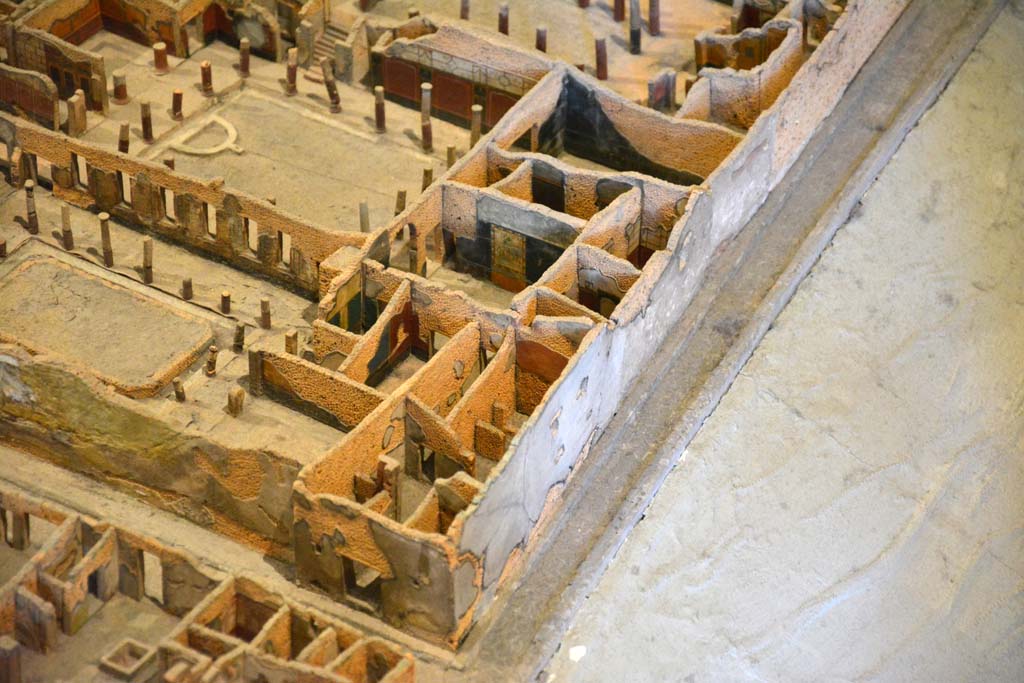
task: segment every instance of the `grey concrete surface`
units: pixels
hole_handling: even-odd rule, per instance
[[[1023,680],[1024,665],[1024,276],[1021,269],[1024,211],[1024,137],[1018,128],[1024,97],[1018,66],[1024,59],[1024,11],[1017,2],[1001,16],[940,100],[908,138],[777,322],[669,478],[570,628],[549,670],[548,681],[855,680]]]

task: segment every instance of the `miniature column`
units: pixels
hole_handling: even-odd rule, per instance
[[[424,151],[429,152],[433,150],[432,141],[431,112],[432,102],[432,84],[428,83],[421,83],[421,118],[422,146]]]
[[[481,105],[475,104],[471,108],[471,132],[470,147],[474,147],[481,137],[482,119],[482,115],[483,109]]]
[[[539,149],[539,136],[540,128],[539,124],[534,123],[531,127],[530,148],[531,152],[536,153]]]
[[[21,650],[22,646],[13,636],[0,636],[0,679],[6,683],[22,683]]]
[[[370,223],[368,205],[367,201],[362,201],[359,206],[360,230],[362,233],[366,233],[370,232]]]
[[[448,145],[446,150],[447,162],[447,167],[450,168],[454,165],[457,159],[456,153],[456,149],[454,145]]]
[[[253,395],[258,396],[264,393],[263,385],[264,379],[263,371],[262,356],[260,352],[251,348],[248,352],[249,382],[249,390]]]
[[[244,404],[245,392],[242,388],[238,386],[231,388],[228,394],[228,400],[226,410],[228,414],[234,417],[238,417],[242,412]]]
[[[432,184],[433,180],[433,169],[429,167],[423,169],[423,173],[422,186],[421,191],[426,189]]]
[[[507,3],[504,3],[499,6],[498,23],[498,31],[505,35],[509,35],[509,7]]]
[[[409,223],[406,225],[408,232],[408,251],[409,263],[408,268],[409,272],[417,273],[418,251],[416,242],[417,232],[417,227],[413,223]]]
[[[239,55],[239,72],[242,78],[247,78],[250,73],[250,41],[247,37],[240,40]]]
[[[376,129],[378,133],[384,133],[386,128],[384,88],[380,85],[374,86],[375,102],[375,117]]]
[[[432,358],[436,353],[434,337],[434,333],[428,333],[426,336],[427,347],[426,354],[428,360]]]
[[[193,284],[191,278],[185,278],[182,280],[181,295],[184,300],[191,300],[193,297]]]
[[[27,217],[26,226],[29,233],[35,235],[39,233],[39,222],[35,204],[34,193],[35,183],[31,180],[26,180],[24,184],[26,199],[26,207]]]
[[[130,125],[126,122],[122,122],[120,125],[118,143],[118,151],[126,154],[129,152],[130,144]]]
[[[394,215],[396,216],[403,212],[406,208],[407,194],[406,190],[397,190],[395,209]]]
[[[261,327],[265,329],[271,329],[271,315],[270,302],[269,298],[261,298],[260,303],[261,308],[260,323]]]
[[[0,258],[6,258],[7,254],[7,247],[5,239],[0,239]]]
[[[333,113],[340,113],[342,109],[335,78],[335,62],[333,58],[325,57],[320,60],[321,70],[330,103],[330,111]]]
[[[25,550],[31,543],[30,516],[26,513],[19,513],[12,511],[11,514],[12,519],[10,545],[16,550]]]
[[[86,131],[87,125],[87,110],[84,92],[79,89],[67,100],[68,106],[68,134],[75,137],[81,136]]]
[[[111,238],[109,224],[110,215],[106,212],[101,212],[98,217],[100,223],[102,250],[102,255],[105,266],[109,268],[114,266]]]
[[[298,335],[297,330],[291,329],[285,333],[285,352],[292,355],[298,355]]]
[[[460,19],[465,20],[469,20],[470,16],[470,0],[461,0],[460,7]]]
[[[62,204],[61,208],[62,228],[62,245],[64,249],[69,251],[74,249],[74,241],[71,223],[70,207],[66,204]]]
[[[287,54],[287,75],[286,94],[290,96],[297,94],[297,79],[298,57],[298,48],[289,48]]]
[[[142,100],[144,101],[140,101],[140,110],[143,134],[143,138],[148,144],[154,141],[152,124],[151,107],[148,101]]]
[[[614,0],[613,17],[614,21],[620,22],[624,21],[625,17],[625,0]]]
[[[128,102],[128,95],[125,72],[120,69],[112,71],[112,75],[114,87],[114,92],[113,101],[118,104],[124,104]]]
[[[212,67],[209,61],[203,60],[200,65],[201,69],[202,95],[209,97],[214,95],[213,81],[212,76]]]
[[[635,55],[641,53],[641,25],[640,0],[630,0],[630,52]]]
[[[655,36],[660,35],[660,0],[649,0],[648,7],[648,25],[650,35]]]
[[[154,68],[159,73],[166,73],[169,69],[167,55],[167,47],[165,42],[158,42],[153,44],[154,58]]]
[[[149,284],[153,282],[153,239],[148,237],[143,239],[143,272],[142,277],[144,283]]]
[[[180,89],[175,89],[172,94],[172,119],[179,121],[183,120],[183,91]]]
[[[174,378],[172,382],[174,390],[175,397],[178,402],[183,402],[186,400],[186,396],[183,383],[180,378]]]
[[[240,353],[244,349],[245,337],[245,327],[243,323],[240,322],[236,324],[233,341],[233,349],[236,353]]]
[[[207,376],[211,377],[216,375],[217,363],[217,357],[219,350],[216,345],[211,345],[209,348],[209,353],[204,371]]]
[[[600,80],[607,80],[608,76],[608,70],[607,51],[606,38],[595,39],[596,76]]]
[[[542,52],[547,52],[547,27],[537,27],[536,32],[535,45],[536,49]]]
[[[229,314],[231,310],[231,292],[226,290],[221,292],[220,307],[221,312],[225,314]]]

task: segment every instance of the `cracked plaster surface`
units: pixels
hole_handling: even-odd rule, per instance
[[[853,680],[1024,681],[1024,269],[1024,137],[1018,124],[1024,101],[1018,66],[1024,61],[1024,10],[1016,3],[1004,11],[938,102],[907,139],[764,340],[666,482],[575,619],[545,677],[550,681]],[[577,662],[569,653],[588,648]]]

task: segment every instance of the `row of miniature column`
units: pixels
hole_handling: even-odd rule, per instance
[[[101,242],[101,252],[104,266],[111,269],[114,265],[114,255],[110,229],[110,213],[100,212],[97,217],[99,223]],[[35,183],[29,179],[25,184],[27,217],[26,228],[30,234],[39,235],[39,225],[34,196]],[[70,251],[75,249],[74,235],[71,223],[70,207],[64,203],[61,207],[61,244],[64,249]],[[143,243],[142,281],[146,284],[153,284],[153,239],[145,236]],[[261,326],[269,330],[271,324],[269,300],[264,298],[261,302],[260,318]],[[194,295],[192,278],[183,278],[181,289],[181,297],[186,300],[191,300]],[[220,294],[220,311],[228,315],[231,311],[231,292],[226,290]],[[6,256],[6,241],[0,241],[0,257]]]
[[[428,152],[433,150],[431,117],[432,105],[432,83],[421,83],[421,128],[423,149]],[[323,78],[329,94],[331,112],[338,114],[341,110],[340,98],[335,81],[335,63],[333,58],[325,57],[320,62]],[[290,48],[288,53],[286,94],[290,96],[297,94],[297,48]],[[386,132],[386,116],[384,90],[382,86],[375,86],[375,123],[377,132]],[[151,104],[144,100],[139,102],[143,138],[148,144],[154,141]],[[126,79],[123,73],[114,72],[114,103],[123,104],[129,102]],[[480,139],[482,125],[482,105],[471,105],[471,147]],[[208,61],[200,63],[202,83],[202,91],[205,96],[214,96],[212,67]],[[179,121],[183,119],[183,90],[175,89],[172,95],[172,118]],[[130,125],[126,122],[122,122],[119,135],[119,152],[128,153],[130,144]],[[242,39],[241,63],[245,67],[240,70],[244,78],[248,76],[248,39]],[[69,99],[69,106],[76,97],[81,104],[81,119],[80,132],[85,130],[84,92],[78,90],[75,96]],[[448,151],[450,166],[454,147],[450,146]]]
[[[630,0],[630,51],[634,54],[639,54],[641,50],[641,35],[642,17],[640,7],[640,0]],[[660,35],[660,0],[648,0],[648,28],[650,35],[655,36]],[[504,3],[499,6],[498,15],[498,32],[509,35],[509,26],[510,12],[508,3]],[[618,22],[624,21],[626,16],[626,0],[614,0],[613,11],[613,19]],[[546,52],[547,48],[547,30],[544,26],[536,29],[536,49]],[[470,0],[461,0],[460,13],[460,18],[467,21],[470,17]],[[579,8],[587,8],[590,4],[590,0],[577,0]],[[414,16],[418,15],[418,10],[410,10],[409,15]]]
[[[421,98],[421,137],[423,149],[428,152],[433,150],[431,121],[433,84],[425,82],[420,84]],[[386,131],[385,90],[383,86],[378,85],[374,87],[375,101],[375,123],[377,132],[382,133]],[[483,107],[474,103],[471,107],[470,146],[474,146],[481,136]]]
[[[114,254],[110,228],[111,215],[106,212],[101,212],[97,215],[100,231],[102,260],[105,267],[110,268],[114,267]],[[27,217],[25,228],[32,235],[39,235],[39,222],[34,199],[35,183],[28,179],[24,184]],[[69,252],[75,249],[74,233],[72,228],[70,207],[64,203],[61,207],[61,246]],[[154,271],[153,242],[152,237],[143,237],[142,281],[146,284],[152,284]],[[268,298],[261,300],[260,319],[261,326],[268,330],[271,326],[270,305]],[[183,300],[191,300],[194,296],[192,278],[183,278],[180,293]],[[225,314],[231,313],[231,291],[223,290],[220,296],[220,311]],[[0,238],[0,257],[6,257],[6,241]]]
[[[238,417],[243,411],[246,393],[241,387],[234,386],[229,391],[226,412],[233,417]],[[207,358],[204,367],[204,374],[208,377],[215,377],[217,370],[217,359],[220,351],[216,345],[211,345],[208,350]],[[285,334],[285,353],[299,357],[299,339],[297,329],[291,328]],[[234,352],[240,354],[245,350],[245,326],[240,322],[236,324],[232,348]],[[187,398],[184,384],[179,376],[172,381],[175,398],[178,402],[185,402]],[[263,298],[261,302],[261,328],[270,329],[270,314],[269,299]],[[260,351],[249,349],[249,358],[250,376],[255,372],[260,372]],[[262,375],[252,381],[251,388],[254,395],[262,395]]]
[[[35,184],[33,180],[25,180],[24,187],[26,198],[26,230],[33,235],[39,235],[39,222],[34,200]],[[114,262],[109,230],[109,213],[103,212],[99,213],[103,262],[108,267],[112,267]],[[74,250],[74,237],[70,222],[70,210],[65,204],[62,208],[62,244],[66,250]],[[144,238],[144,255],[148,255],[143,261],[144,282],[150,283],[152,279],[152,242],[150,238]],[[365,233],[371,232],[368,201],[362,201],[359,206],[360,230]],[[397,191],[394,215],[399,215],[405,210],[407,202],[407,193],[404,189]],[[433,169],[428,167],[423,170],[422,190],[426,190],[433,182]],[[192,287],[191,278],[186,278],[182,285],[182,298],[192,299]],[[230,294],[226,291],[222,299],[222,310],[226,313],[230,311]],[[454,146],[448,146],[448,166],[454,165],[455,157]],[[6,257],[7,249],[6,240],[0,237],[0,258]],[[536,151],[537,125],[531,132],[531,151]],[[169,159],[164,162],[173,169],[173,160]]]
[[[236,386],[229,389],[226,412],[233,417],[238,417],[242,412],[244,405],[246,393],[241,387]],[[208,350],[206,360],[203,367],[204,374],[208,377],[214,377],[217,373],[217,362],[220,351],[216,345],[211,345]],[[232,350],[239,355],[245,350],[245,325],[239,321],[236,325],[232,346]],[[287,354],[298,355],[298,331],[290,328],[285,335],[285,348]],[[186,390],[182,379],[178,377],[172,380],[172,385],[176,401],[182,403],[187,400]],[[262,298],[261,303],[261,328],[270,329],[270,304],[268,298]],[[258,356],[259,352],[249,349],[250,367],[253,365],[252,358],[254,354]],[[254,395],[261,393],[256,386],[253,391]]]

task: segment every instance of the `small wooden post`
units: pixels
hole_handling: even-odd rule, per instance
[[[379,85],[374,87],[375,101],[375,116],[376,132],[381,133],[386,131],[385,93],[383,86]]]
[[[244,406],[245,392],[242,388],[237,386],[230,389],[228,395],[228,400],[226,410],[230,416],[237,417],[241,414]]]
[[[285,352],[292,355],[298,355],[298,332],[291,328],[285,335]]]
[[[595,39],[595,49],[596,75],[599,80],[607,80],[608,76],[608,66],[606,38]]]
[[[111,238],[109,224],[110,215],[105,212],[101,212],[98,216],[100,224],[101,235],[102,255],[105,267],[113,267],[114,263]]]
[[[143,241],[143,272],[142,277],[144,283],[149,284],[153,283],[153,242],[152,238],[146,237]]]
[[[263,297],[260,301],[260,324],[263,329],[271,329],[271,311],[269,298]]]
[[[368,205],[367,201],[361,201],[359,207],[360,229],[361,233],[366,233],[370,232],[370,222]]]
[[[214,95],[213,81],[212,76],[212,67],[209,61],[203,60],[200,65],[201,69],[201,79],[202,87],[201,87],[203,95],[209,97]]]
[[[239,72],[242,78],[247,78],[250,74],[250,41],[247,37],[240,40],[239,55]]]
[[[498,23],[498,32],[509,36],[509,6],[506,2],[499,6]]]
[[[476,145],[481,136],[483,106],[474,103],[471,108],[471,131],[470,146],[471,148]]]
[[[128,122],[122,122],[119,128],[118,151],[125,154],[129,152],[130,146],[130,126]]]
[[[216,375],[217,367],[217,357],[219,350],[216,345],[211,345],[209,348],[209,353],[204,371],[206,375],[211,377]]]
[[[26,195],[27,229],[30,234],[35,235],[39,234],[39,222],[35,204],[34,193],[35,183],[31,180],[26,180],[24,184],[25,194]]]
[[[154,58],[154,68],[159,73],[166,73],[169,69],[167,54],[167,45],[163,42],[158,42],[153,44]]]
[[[175,89],[172,94],[172,119],[179,121],[183,120],[183,91],[180,89]]]
[[[70,207],[66,204],[62,204],[61,208],[62,230],[62,245],[64,249],[69,251],[74,249],[74,240],[71,223]]]
[[[432,89],[433,87],[431,83],[421,83],[421,135],[422,147],[425,152],[430,152],[433,150],[432,137],[431,112],[432,104]]]

